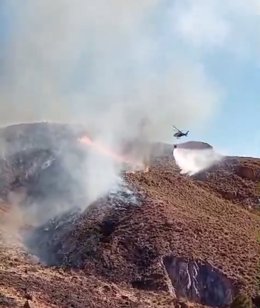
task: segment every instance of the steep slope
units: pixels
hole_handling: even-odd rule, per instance
[[[187,289],[185,293],[190,301],[199,302],[213,306],[228,303],[234,296],[239,288],[246,289],[253,297],[258,293],[259,281],[259,249],[258,234],[260,226],[260,221],[258,216],[219,197],[202,188],[200,183],[196,180],[185,177],[179,175],[170,156],[155,162],[149,173],[142,173],[126,176],[126,180],[134,190],[135,197],[140,192],[138,204],[129,204],[130,196],[125,195],[125,199],[105,199],[93,206],[95,210],[94,218],[87,212],[79,218],[73,219],[73,227],[68,228],[66,224],[53,231],[56,227],[55,223],[50,232],[42,230],[47,227],[37,229],[35,243],[39,243],[40,251],[51,251],[54,264],[83,269],[86,273],[101,277],[110,282],[123,283],[138,289],[158,292],[162,290],[170,292],[167,263],[171,256],[187,265],[188,261],[195,261],[196,266],[207,266],[216,272],[216,278],[212,277],[210,273],[204,273],[204,280],[211,279],[220,286],[215,290],[211,284],[206,291],[210,294],[205,296],[205,290],[200,290],[200,296],[190,290],[188,274],[184,274],[179,280],[186,279],[186,283],[181,282],[173,283],[174,290],[178,289],[180,284]],[[219,292],[224,294],[218,296]]]
[[[8,185],[3,185],[2,196],[6,201],[1,204],[0,253],[0,307],[18,307],[28,299],[38,307],[202,307],[228,307],[239,290],[247,293],[254,298],[258,295],[260,286],[259,252],[260,246],[260,218],[257,210],[258,160],[235,158],[229,158],[216,167],[193,178],[180,175],[172,156],[172,148],[163,146],[164,151],[156,145],[149,173],[123,174],[124,182],[121,186],[93,204],[82,213],[77,207],[82,200],[76,196],[81,192],[77,185],[68,194],[75,206],[63,214],[53,218],[36,228],[31,225],[24,226],[24,220],[20,221],[20,208],[6,203],[9,189],[25,187],[31,198],[40,194],[45,201],[48,196],[46,188],[52,187],[52,198],[48,198],[48,205],[54,204],[59,196],[66,201],[60,186],[45,185],[56,175],[65,185],[68,174],[61,165],[50,164],[47,169],[41,169],[45,159],[50,160],[50,153],[55,157],[55,161],[59,160],[58,142],[54,141],[55,148],[48,146],[48,155],[31,151],[23,153],[23,161],[34,161],[36,167],[25,177],[26,164],[19,165],[19,180],[17,180],[17,168],[13,168],[10,177],[3,177],[2,184],[8,179]],[[227,194],[231,190],[237,191],[236,197]],[[46,203],[38,202],[44,213]],[[72,179],[65,186],[67,192],[70,184],[75,183]],[[247,204],[246,198],[250,198],[250,208]],[[9,159],[6,170],[10,164]]]
[[[195,177],[202,186],[204,188],[215,194],[216,196],[221,197],[234,203],[243,206],[244,208],[258,210],[260,206],[260,160],[251,158],[230,157],[209,171]]]

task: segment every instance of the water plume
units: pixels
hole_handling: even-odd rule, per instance
[[[206,143],[202,142],[191,141],[189,142],[178,144],[174,146],[173,154],[177,164],[181,170],[181,174],[186,174],[190,176],[194,175],[207,169],[213,166],[217,163],[221,161],[223,157],[222,155],[216,152],[212,146]]]

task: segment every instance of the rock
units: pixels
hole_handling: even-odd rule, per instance
[[[260,294],[258,295],[253,298],[253,302],[256,307],[260,307]]]
[[[180,308],[190,308],[190,304],[189,306],[188,304],[184,302],[180,302],[180,304],[179,302]]]
[[[260,169],[251,167],[252,166],[238,166],[236,170],[236,174],[241,177],[247,179],[254,181],[259,180],[260,180]]]
[[[165,256],[163,262],[176,293],[177,298],[184,298],[190,301],[204,305],[222,307],[228,305],[230,305],[233,300],[234,292],[232,281],[225,276],[222,272],[209,264],[194,260],[187,260],[183,258],[172,256]]]
[[[25,295],[25,299],[29,300],[33,300],[33,298],[31,294],[27,293]]]
[[[0,293],[0,307],[15,307],[17,304],[15,299],[11,297],[7,297],[4,295]]]
[[[224,191],[226,192],[222,192],[222,196],[226,199],[228,200],[232,200],[236,198],[237,196],[237,192],[233,191]]]
[[[23,306],[25,308],[33,308],[33,307],[29,302],[27,299],[25,303]]]

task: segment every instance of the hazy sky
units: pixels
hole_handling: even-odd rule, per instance
[[[214,77],[222,86],[226,92],[226,96],[223,100],[221,110],[215,119],[209,131],[205,136],[206,140],[235,155],[255,156],[260,157],[260,80],[260,68],[257,63],[258,59],[244,60],[239,61],[231,56],[225,55],[216,55],[208,58],[206,62],[211,73]]]
[[[216,82],[224,93],[221,100],[221,107],[207,131],[197,132],[190,136],[208,141],[212,144],[232,154],[260,156],[260,124],[259,120],[260,112],[260,1],[235,0],[225,1],[212,0],[184,1],[175,1],[177,9],[175,14],[177,27],[182,35],[180,43],[184,51],[189,53],[191,57],[199,58],[204,65],[210,78]]]
[[[207,141],[225,153],[240,155],[260,156],[260,0],[140,0],[137,5],[127,3],[125,11],[118,0],[105,1],[99,0],[92,6],[93,1],[41,1],[24,0],[23,4],[10,0],[1,0],[0,6],[0,81],[3,86],[0,97],[0,121],[5,118],[10,106],[18,110],[13,120],[34,118],[36,110],[43,110],[42,103],[49,110],[43,114],[47,119],[52,112],[60,113],[58,106],[47,106],[54,98],[61,104],[69,98],[76,102],[74,107],[65,108],[68,116],[74,112],[79,114],[91,110],[109,109],[109,115],[117,114],[115,105],[111,102],[125,100],[128,110],[141,113],[148,109],[156,131],[159,125],[166,125],[159,136],[168,140],[172,133],[170,125],[171,113],[176,113],[171,118],[182,129],[191,129],[190,139]],[[29,100],[41,97],[39,104],[35,110]],[[93,99],[94,105],[84,105],[84,99]],[[27,78],[33,84],[30,89],[26,83]],[[111,103],[107,105],[99,102],[107,99]],[[200,126],[201,121],[209,118],[204,125]],[[180,102],[170,106],[171,100]],[[27,113],[25,118],[22,114],[25,109]],[[73,88],[73,92],[63,90]],[[43,73],[38,75],[39,67]],[[142,27],[137,27],[142,20]],[[197,121],[192,121],[193,114]],[[105,117],[108,122],[112,119]],[[131,125],[130,121],[125,129]],[[60,66],[55,66],[58,61]]]

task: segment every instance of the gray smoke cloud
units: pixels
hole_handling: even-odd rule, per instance
[[[94,1],[77,1],[58,0],[54,2],[49,0],[41,0],[37,1],[27,0],[20,3],[11,0],[5,2],[9,16],[9,38],[5,46],[5,51],[2,63],[3,71],[0,100],[1,104],[0,123],[5,124],[15,122],[38,121],[42,120],[72,122],[81,122],[96,128],[109,139],[112,135],[134,136],[140,119],[146,117],[150,119],[149,135],[159,139],[169,137],[169,127],[173,121],[178,125],[194,125],[198,121],[206,120],[211,115],[217,100],[217,91],[208,79],[202,65],[183,58],[177,52],[170,29],[165,29],[163,23],[164,11],[158,16],[163,1],[155,0],[150,1],[142,0],[137,3],[122,3],[116,0],[108,2],[103,0]],[[174,56],[173,61],[167,61],[167,56],[171,52]],[[166,37],[165,42],[160,38]]]
[[[186,57],[178,48],[171,29],[166,26],[167,8],[162,0],[145,0],[124,2],[116,0],[107,1],[103,0],[92,1],[88,0],[26,0],[22,2],[10,0],[3,2],[2,6],[7,17],[6,28],[7,35],[1,52],[0,117],[0,125],[44,120],[59,122],[82,123],[96,133],[96,139],[116,148],[121,140],[132,140],[140,136],[140,121],[147,118],[148,124],[143,138],[147,141],[165,141],[172,137],[171,125],[191,128],[197,125],[206,125],[218,106],[219,90],[210,80],[202,64]],[[117,182],[118,169],[110,159],[91,154],[86,164],[87,174],[82,170],[82,179],[86,180],[86,189],[91,195],[91,201],[101,195]]]

